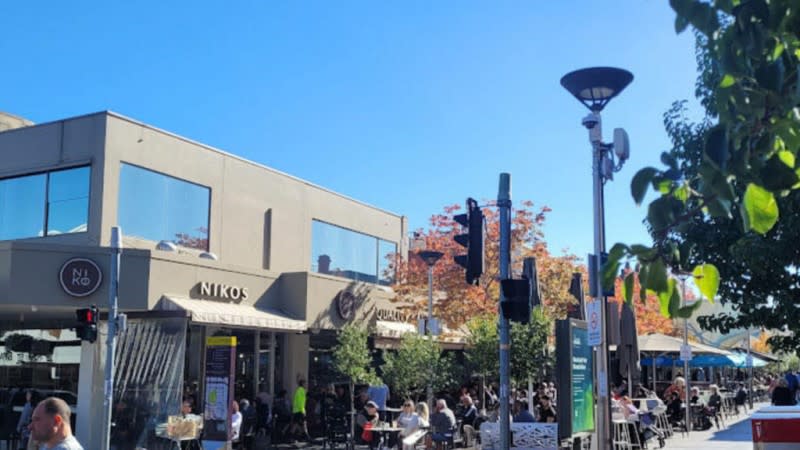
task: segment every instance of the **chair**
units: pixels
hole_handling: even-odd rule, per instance
[[[347,415],[343,411],[340,413],[327,415],[324,425],[324,430],[323,449],[336,449],[338,445],[343,445],[345,449],[349,449],[352,442],[350,434],[350,423]]]
[[[632,450],[632,445],[629,430],[628,421],[623,419],[616,418],[612,420],[613,427],[612,446],[613,450],[622,449]]]

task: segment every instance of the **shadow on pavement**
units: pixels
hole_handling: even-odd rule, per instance
[[[751,422],[748,417],[736,423],[730,424],[725,429],[714,432],[712,436],[709,440],[714,441],[730,441],[739,442],[743,441],[752,442],[752,437]]]

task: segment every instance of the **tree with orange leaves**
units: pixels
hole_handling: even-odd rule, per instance
[[[454,241],[454,236],[462,233],[462,229],[452,218],[462,207],[458,205],[446,206],[441,214],[432,215],[428,230],[418,230],[416,234],[424,243],[426,249],[442,252],[445,256],[433,266],[434,304],[434,315],[451,328],[456,328],[465,324],[470,318],[496,313],[499,294],[499,216],[493,201],[482,208],[485,219],[484,256],[484,271],[478,286],[467,285],[465,278],[464,269],[454,261],[453,256],[465,253],[465,249]],[[536,256],[540,290],[546,313],[551,318],[564,317],[569,305],[576,301],[567,293],[572,273],[580,270],[577,266],[577,257],[573,255],[554,256],[549,251],[544,240],[542,229],[546,213],[550,211],[546,206],[534,211],[532,202],[524,201],[512,214],[511,248],[512,254],[511,272],[518,278],[521,274],[523,257]],[[428,266],[419,258],[412,254],[407,259],[399,262],[397,269],[397,283],[394,287],[396,294],[395,301],[413,317],[424,315],[427,308]]]
[[[637,332],[638,335],[644,335],[654,333],[660,333],[668,335],[675,335],[679,332],[675,327],[672,319],[663,314],[661,310],[662,307],[658,297],[651,291],[646,293],[646,297],[644,301],[640,301],[640,285],[637,277],[631,277],[633,281],[633,289],[632,302],[636,318]],[[615,281],[615,296],[610,298],[609,301],[617,302],[618,305],[624,302],[623,280],[630,272],[630,268],[624,272],[622,277],[618,277]]]

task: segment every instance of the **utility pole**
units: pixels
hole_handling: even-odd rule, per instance
[[[509,322],[502,313],[500,306],[505,300],[502,289],[500,289],[500,303],[498,303],[499,337],[500,386],[500,450],[508,450],[510,446],[509,386],[510,370],[510,343]],[[511,185],[510,174],[501,172],[500,177],[497,204],[499,210],[500,228],[500,247],[499,258],[500,280],[510,279],[510,245],[511,223]]]
[[[122,248],[122,236],[120,227],[112,227],[111,232],[111,248],[110,271],[108,316],[107,321],[107,352],[105,368],[104,397],[104,403],[106,423],[105,432],[105,449],[110,449],[110,439],[112,423],[113,397],[113,381],[116,340],[118,328],[118,286],[120,263],[120,256]]]

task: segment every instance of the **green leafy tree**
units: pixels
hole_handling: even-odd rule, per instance
[[[354,323],[345,325],[339,332],[337,345],[333,349],[333,363],[334,369],[349,379],[350,409],[353,410],[354,400],[354,385],[363,383],[374,385],[380,383],[380,379],[371,368],[372,360],[369,350],[368,342],[369,330]],[[353,421],[351,421],[351,436],[354,435]]]
[[[510,334],[511,341],[510,362],[511,378],[517,386],[524,386],[530,378],[542,380],[546,367],[552,367],[552,361],[546,349],[548,336],[552,334],[553,329],[552,322],[541,307],[537,307],[532,311],[530,323],[526,324],[512,323]]]
[[[399,393],[403,398],[418,400],[425,397],[426,390],[429,385],[435,391],[452,387],[456,370],[452,355],[442,353],[440,345],[436,341],[414,333],[408,333],[403,336],[399,349],[388,352],[384,355],[384,364],[381,368],[385,380],[395,393]]]
[[[675,31],[682,32],[691,26],[697,38],[698,79],[695,93],[705,110],[705,118],[696,124],[686,119],[684,105],[678,102],[664,117],[674,147],[661,155],[662,168],[646,167],[637,172],[630,185],[635,203],[641,204],[650,190],[657,195],[647,206],[646,224],[654,240],[653,246],[615,244],[603,273],[604,282],[609,286],[625,259],[636,259],[641,269],[626,276],[625,286],[633,284],[626,279],[638,275],[642,300],[649,292],[656,295],[671,317],[690,317],[695,307],[681,307],[680,291],[670,274],[691,275],[703,296],[713,302],[717,296],[736,305],[737,314],[700,318],[704,327],[721,331],[752,325],[794,331],[776,334],[770,343],[774,348],[795,349],[800,345],[800,314],[795,306],[799,300],[795,287],[800,257],[796,255],[796,212],[800,211],[800,169],[795,162],[800,146],[800,83],[797,76],[800,59],[800,10],[794,0],[670,0],[676,14]],[[626,301],[630,301],[634,290],[626,289]]]
[[[499,370],[499,339],[497,325],[497,316],[493,314],[487,314],[471,319],[467,324],[468,333],[467,340],[467,347],[465,351],[465,357],[469,365],[469,369],[474,373],[486,379],[495,379]]]

